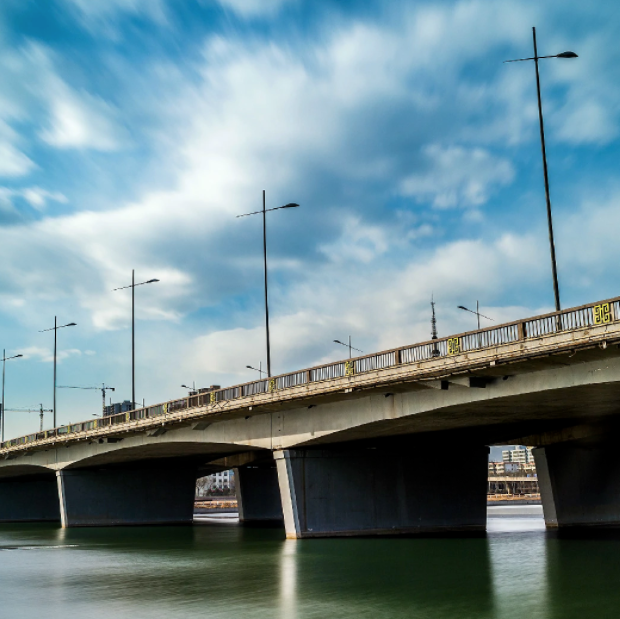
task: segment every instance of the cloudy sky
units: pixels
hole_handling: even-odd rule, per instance
[[[277,373],[342,357],[345,350],[330,342],[352,335],[354,345],[366,352],[427,339],[430,334],[430,298],[436,297],[440,336],[474,327],[476,318],[455,308],[480,302],[483,313],[501,322],[553,309],[533,65],[529,63],[503,64],[503,60],[532,55],[532,26],[537,26],[541,55],[576,50],[579,60],[545,60],[541,66],[562,304],[566,307],[620,294],[617,275],[620,186],[618,175],[620,104],[620,13],[615,2],[466,0],[425,2],[322,0],[3,0],[0,10],[0,346],[25,358],[7,362],[7,408],[52,403],[52,333],[38,333],[58,320],[79,325],[59,332],[59,385],[90,386],[105,382],[117,388],[115,400],[130,399],[130,292],[111,289],[130,283],[132,267],[140,281],[157,277],[161,282],[137,289],[137,398],[150,404],[182,395],[181,383],[232,385],[255,377],[244,366],[264,362],[261,219],[235,217],[261,208],[261,191],[266,190],[268,208],[294,201],[302,208],[269,214],[273,371]],[[59,423],[82,420],[101,410],[98,391],[58,390]],[[39,421],[34,414],[8,413],[7,437],[35,430]]]

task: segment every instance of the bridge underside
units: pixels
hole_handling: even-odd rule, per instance
[[[486,445],[514,442],[536,446],[546,521],[552,527],[618,526],[620,517],[620,466],[614,461],[614,448],[605,437],[615,436],[620,423],[620,350],[612,347],[585,352],[581,363],[566,355],[537,361],[537,371],[529,374],[508,366],[435,380],[339,394],[300,405],[281,402],[201,423],[193,422],[78,441],[8,454],[0,464],[0,521],[59,520],[65,527],[143,524],[181,524],[191,522],[195,477],[231,467],[237,471],[241,520],[247,524],[284,522],[287,536],[296,538],[344,535],[408,534],[425,532],[476,531],[484,529],[486,508]]]

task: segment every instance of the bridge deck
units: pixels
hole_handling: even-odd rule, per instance
[[[70,425],[5,441],[0,447],[0,453],[9,458],[29,450],[46,449],[51,446],[107,437],[120,437],[164,426],[209,421],[273,412],[292,405],[309,405],[357,397],[371,391],[397,392],[428,388],[445,378],[459,375],[484,378],[533,371],[558,363],[557,355],[562,355],[561,365],[568,365],[599,357],[607,346],[620,342],[620,297],[609,300],[501,325],[337,362],[172,401],[108,417]],[[577,359],[573,356],[577,350],[581,351]]]

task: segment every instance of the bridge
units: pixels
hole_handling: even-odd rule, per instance
[[[620,460],[616,457],[620,402],[620,297],[579,307],[328,364],[179,399],[117,415],[61,427],[5,441],[0,446],[0,521],[60,521],[63,527],[192,523],[195,478],[230,467],[236,469],[241,522],[248,524],[282,521],[288,538],[352,535],[406,534],[430,531],[482,531],[486,523],[487,461],[488,445],[510,443],[533,445],[546,523],[550,527],[617,526],[620,522]],[[456,470],[463,481],[456,496],[453,481]]]

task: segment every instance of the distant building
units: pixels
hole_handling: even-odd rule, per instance
[[[228,489],[234,487],[234,472],[231,470],[229,470],[213,474],[214,483],[214,487],[215,487],[221,490]]]
[[[511,450],[504,450],[502,453],[502,458],[503,462],[517,462],[523,464],[534,464],[534,459],[531,447],[520,446],[515,449]]]
[[[121,403],[116,403],[105,407],[104,412],[104,416],[109,416],[114,415],[133,410],[138,407],[127,400],[126,400]]]
[[[218,496],[234,494],[235,490],[235,479],[233,470],[227,470],[199,478],[196,483],[196,497]]]

